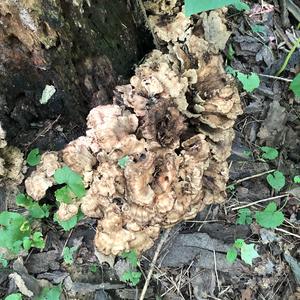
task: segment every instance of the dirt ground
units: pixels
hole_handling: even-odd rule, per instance
[[[235,137],[229,162],[230,168],[230,179],[228,183],[227,198],[224,204],[207,206],[195,219],[177,225],[165,233],[150,250],[143,254],[139,261],[138,271],[142,273],[141,281],[135,286],[122,282],[119,275],[126,266],[127,262],[119,256],[112,265],[104,261],[100,253],[95,253],[93,241],[97,221],[87,218],[82,219],[75,228],[68,232],[62,231],[60,227],[50,219],[43,222],[41,226],[46,237],[46,247],[41,251],[35,249],[21,259],[11,260],[7,268],[0,268],[0,298],[4,299],[6,295],[18,290],[10,274],[18,270],[29,291],[36,284],[36,280],[44,279],[54,285],[62,284],[65,299],[93,299],[97,300],[120,299],[138,299],[150,269],[153,273],[144,299],[176,299],[267,300],[300,300],[300,213],[299,209],[300,189],[299,183],[293,181],[293,177],[300,174],[300,99],[296,97],[289,88],[290,82],[300,70],[300,54],[299,47],[295,50],[281,75],[276,75],[299,36],[300,8],[300,0],[270,1],[248,1],[252,11],[243,14],[230,7],[226,14],[227,25],[231,35],[223,52],[224,64],[244,73],[255,72],[260,76],[260,86],[250,93],[245,92],[238,81],[243,113],[235,124]],[[25,151],[36,146],[44,150],[45,141],[56,144],[53,149],[61,148],[67,141],[63,135],[64,115],[56,106],[47,120],[48,128],[43,122],[47,111],[40,114],[40,121],[43,127],[36,125],[39,129],[35,134],[29,147],[23,144],[24,138],[20,139],[20,144],[12,143]],[[273,229],[262,228],[255,222],[239,225],[237,221],[239,208],[249,208],[252,212],[263,209],[273,200],[284,214],[284,222],[280,227]],[[237,238],[254,244],[259,256],[255,258],[252,265],[246,264],[239,258],[232,264],[226,260],[226,253]],[[268,183],[266,177],[275,170],[280,170],[286,177],[285,186],[277,193]],[[280,155],[274,160],[262,159],[260,146],[267,146],[277,149]],[[76,246],[72,264],[67,264],[61,255],[65,246],[72,247]],[[11,137],[7,142],[12,142],[18,133],[11,131]],[[71,128],[80,134],[84,129],[83,125],[77,130],[75,125]],[[0,208],[4,209],[12,204],[2,203]],[[159,254],[156,263],[152,265],[155,254]],[[61,114],[58,126],[56,117]],[[123,75],[121,82],[127,82]],[[295,6],[291,8],[292,1]]]

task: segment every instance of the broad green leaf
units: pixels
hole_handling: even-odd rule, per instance
[[[32,246],[32,242],[30,238],[31,237],[25,236],[23,239],[23,247],[27,252]]]
[[[299,182],[300,184],[300,175],[296,175],[298,176],[294,176],[293,181],[293,182],[298,184]]]
[[[54,221],[55,221],[66,231],[68,231],[75,227],[79,221],[83,218],[83,214],[80,210],[77,215],[73,216],[73,217],[66,221],[60,221],[58,217],[56,212],[54,215]]]
[[[137,252],[134,250],[130,250],[132,251],[122,253],[121,256],[122,257],[124,258],[131,263],[132,266],[135,267],[138,265],[138,259]]]
[[[272,160],[277,158],[279,154],[277,150],[276,149],[272,147],[264,146],[265,147],[260,147],[260,150],[263,152],[262,157],[264,159]]]
[[[129,161],[129,157],[128,156],[124,156],[124,157],[118,160],[118,165],[121,167],[119,168],[125,169],[125,168]]]
[[[74,261],[73,256],[76,251],[79,248],[77,247],[72,247],[70,248],[66,246],[65,248],[64,246],[63,253],[63,258],[65,263],[71,265],[73,262]]]
[[[293,92],[294,92],[295,96],[300,97],[300,73],[298,73],[291,83],[289,87]]]
[[[13,293],[15,294],[11,294],[4,299],[5,300],[22,300],[22,295],[19,293]]]
[[[0,265],[2,265],[5,269],[7,267],[9,262],[8,261],[8,260],[4,258],[2,254],[0,254]]]
[[[61,168],[60,168],[55,171],[54,177],[55,181],[59,184],[67,184],[67,185],[70,189],[78,198],[82,198],[86,193],[84,186],[83,181],[80,175],[71,170],[69,167],[65,166]]]
[[[14,254],[18,254],[22,249],[22,242],[24,237],[30,236],[31,232],[30,226],[28,222],[25,217],[18,213],[4,211],[4,212],[0,213],[0,247],[6,248]]]
[[[257,88],[260,84],[260,80],[259,76],[255,73],[246,74],[239,72],[237,72],[237,77],[242,84],[243,85],[243,89],[248,92],[251,92]]]
[[[250,209],[246,208],[245,208],[238,210],[238,218],[236,223],[241,225],[250,224],[252,223],[252,218]]]
[[[257,211],[255,216],[257,223],[261,226],[265,228],[270,228],[272,229],[277,227],[281,225],[284,221],[284,214],[280,211],[277,210],[276,202],[272,202],[268,204],[268,206],[262,211],[258,212]]]
[[[276,192],[279,192],[285,185],[285,177],[283,173],[279,171],[275,171],[273,174],[269,174],[267,177],[267,181],[273,189],[275,189]]]
[[[185,3],[185,15],[188,16],[202,12],[216,9],[231,5],[235,6],[236,9],[241,10],[249,10],[250,8],[248,5],[243,2],[239,0],[213,0],[215,1],[207,0],[200,0],[202,1],[196,0],[185,0],[184,5]]]
[[[256,33],[265,33],[266,31],[266,27],[263,25],[261,25],[255,24],[251,26],[252,31]]]
[[[35,166],[39,164],[41,159],[41,157],[40,152],[38,148],[35,148],[31,150],[28,155],[26,160],[29,166]]]
[[[34,300],[60,300],[61,296],[62,290],[60,286],[53,286],[55,287],[44,288],[39,296],[35,297]]]
[[[121,277],[121,279],[122,281],[132,283],[130,284],[134,286],[137,285],[139,282],[142,274],[140,272],[130,271],[126,271],[126,273],[125,271]]]
[[[236,248],[235,247],[231,247],[227,252],[226,257],[227,261],[231,263],[232,263],[236,260],[238,253]]]
[[[245,243],[243,239],[236,239],[234,244],[234,248],[235,246],[236,248],[241,249]]]
[[[55,197],[58,202],[67,203],[65,204],[70,204],[72,201],[72,193],[69,187],[67,186],[65,186],[55,191]]]
[[[252,265],[252,260],[260,256],[254,248],[255,245],[253,244],[246,244],[245,242],[241,248],[241,257],[244,262],[250,265]]]
[[[25,208],[29,207],[32,203],[33,200],[29,197],[24,194],[21,193],[16,196],[16,203],[17,205]]]

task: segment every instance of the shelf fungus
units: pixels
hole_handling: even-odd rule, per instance
[[[27,193],[37,201],[45,195],[46,189],[54,184],[52,175],[55,169],[66,166],[81,175],[86,189],[86,195],[80,199],[74,198],[71,203],[61,205],[57,216],[64,220],[70,218],[80,210],[89,217],[98,219],[95,241],[96,248],[106,255],[116,255],[134,248],[140,253],[150,248],[158,237],[161,229],[195,217],[206,205],[223,202],[226,197],[226,183],[228,179],[228,166],[226,161],[230,154],[232,141],[234,137],[233,126],[238,115],[242,113],[239,96],[232,77],[224,72],[222,57],[218,52],[225,43],[224,39],[216,45],[211,30],[223,37],[228,37],[222,11],[207,13],[189,19],[172,7],[167,6],[155,14],[155,2],[147,1],[150,23],[161,45],[161,50],[153,50],[136,70],[129,84],[116,87],[112,104],[94,107],[90,112],[87,119],[87,134],[72,142],[59,154],[47,153],[43,155],[41,163],[26,181]],[[177,1],[169,1],[172,5]],[[211,28],[209,22],[213,22]]]

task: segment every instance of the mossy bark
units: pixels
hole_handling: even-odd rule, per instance
[[[111,101],[113,87],[117,84],[118,75],[125,77],[129,75],[134,64],[140,60],[148,49],[143,42],[145,38],[144,29],[137,28],[129,1],[120,0],[2,0],[0,6],[0,120],[7,133],[8,142],[25,149],[34,145],[46,149],[59,149],[69,140],[81,134],[85,121],[85,116],[93,106]],[[56,91],[47,104],[41,104],[39,100],[46,85],[51,85],[55,87]]]

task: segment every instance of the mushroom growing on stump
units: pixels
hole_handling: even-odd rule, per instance
[[[164,51],[154,50],[137,69],[129,84],[116,87],[114,94],[113,104],[95,107],[88,116],[86,136],[81,137],[67,145],[60,155],[61,162],[53,161],[54,169],[65,165],[82,176],[86,191],[85,196],[59,208],[58,217],[64,220],[75,215],[80,207],[82,212],[89,217],[98,219],[95,241],[96,248],[106,255],[117,255],[132,248],[140,253],[150,248],[158,237],[161,229],[172,226],[184,220],[191,219],[208,204],[224,202],[226,195],[226,183],[228,179],[228,166],[226,161],[230,153],[234,133],[232,127],[237,117],[241,112],[240,99],[232,77],[226,74],[222,65],[222,59],[211,40],[205,40],[211,19],[216,30],[223,30],[225,36],[230,36],[223,23],[224,18],[221,12],[206,14],[191,20],[171,7],[155,12],[157,7],[153,1],[147,1],[147,6],[154,15],[150,16],[150,22],[160,41]],[[44,161],[49,154],[45,154],[41,164],[26,181],[27,192],[37,201],[45,194],[31,184],[36,176],[50,180],[48,186],[53,185]]]

